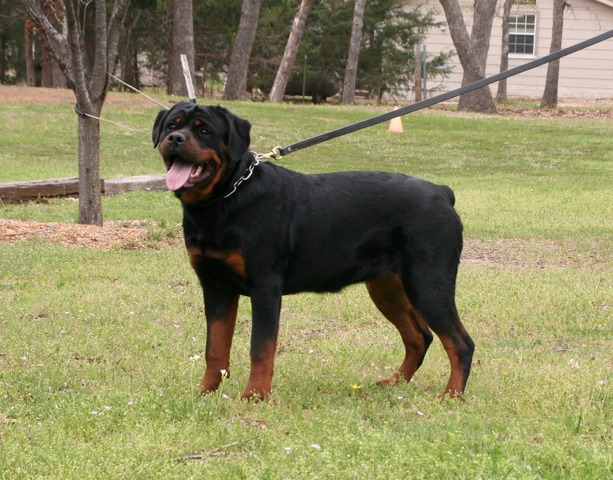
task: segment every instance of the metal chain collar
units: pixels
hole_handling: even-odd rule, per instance
[[[252,175],[254,170],[261,162],[261,160],[264,155],[258,153],[255,157],[255,162],[251,163],[245,173],[235,182],[231,191],[222,198],[227,198],[234,194],[237,190],[237,189],[243,182],[248,180]]]

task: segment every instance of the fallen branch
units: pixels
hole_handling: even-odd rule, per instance
[[[253,437],[239,441],[230,443],[216,448],[208,452],[200,454],[195,454],[177,458],[174,460],[180,462],[191,461],[198,461],[208,457],[213,457],[217,456],[222,455],[229,449],[237,446],[245,444],[252,441],[258,437]]]

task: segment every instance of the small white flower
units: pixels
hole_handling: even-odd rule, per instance
[[[99,415],[99,412],[97,411],[92,411],[91,414],[94,415]]]
[[[418,410],[416,411],[418,412],[416,412],[418,416],[423,416],[424,414],[424,413]]]
[[[322,447],[318,444],[311,444],[311,447],[317,450],[320,450],[321,448]]]
[[[193,362],[198,361],[201,357],[200,355],[196,354],[191,356],[190,355],[189,360]]]
[[[109,411],[107,410],[111,410],[112,407],[107,405],[106,404],[103,408],[105,409],[103,410]]]
[[[229,375],[227,370],[225,369],[221,369],[220,372],[222,376],[223,379],[228,378]]]
[[[600,384],[601,386],[606,384],[606,381],[604,380],[599,380],[598,382],[599,386]]]
[[[287,454],[288,453],[291,451],[291,447],[285,447],[284,450]]]

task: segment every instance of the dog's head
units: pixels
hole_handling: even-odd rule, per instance
[[[247,151],[250,143],[250,123],[236,116],[223,107],[198,105],[193,103],[180,102],[171,109],[160,111],[154,123],[152,136],[154,147],[158,147],[167,169],[166,180],[167,187],[175,192],[184,202],[191,203],[212,198],[215,189],[233,169]]]

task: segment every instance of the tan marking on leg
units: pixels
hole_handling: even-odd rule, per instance
[[[274,369],[274,359],[276,348],[276,342],[271,339],[265,346],[260,354],[257,358],[252,358],[250,376],[245,390],[242,396],[243,399],[258,400],[258,399],[265,400],[270,397],[272,390],[272,381]]]
[[[442,397],[447,397],[445,396],[454,397],[461,396],[464,390],[465,379],[462,366],[456,346],[452,339],[445,335],[438,335],[448,356],[451,366],[451,373],[446,388],[440,395]]]
[[[222,370],[226,371],[229,375],[230,354],[235,325],[238,306],[238,295],[236,300],[225,316],[219,319],[209,322],[209,326],[207,331],[206,358],[206,367],[204,375],[200,385],[200,393],[204,394],[210,392],[217,390],[222,380]]]
[[[414,309],[405,292],[399,277],[394,274],[387,274],[366,284],[369,293],[374,303],[381,312],[399,331],[405,347],[405,357],[396,374],[389,378],[383,379],[377,383],[381,385],[392,385],[397,383],[402,379],[409,381],[420,366],[429,344],[425,339],[424,332],[428,331],[427,326],[419,317],[419,313]]]

